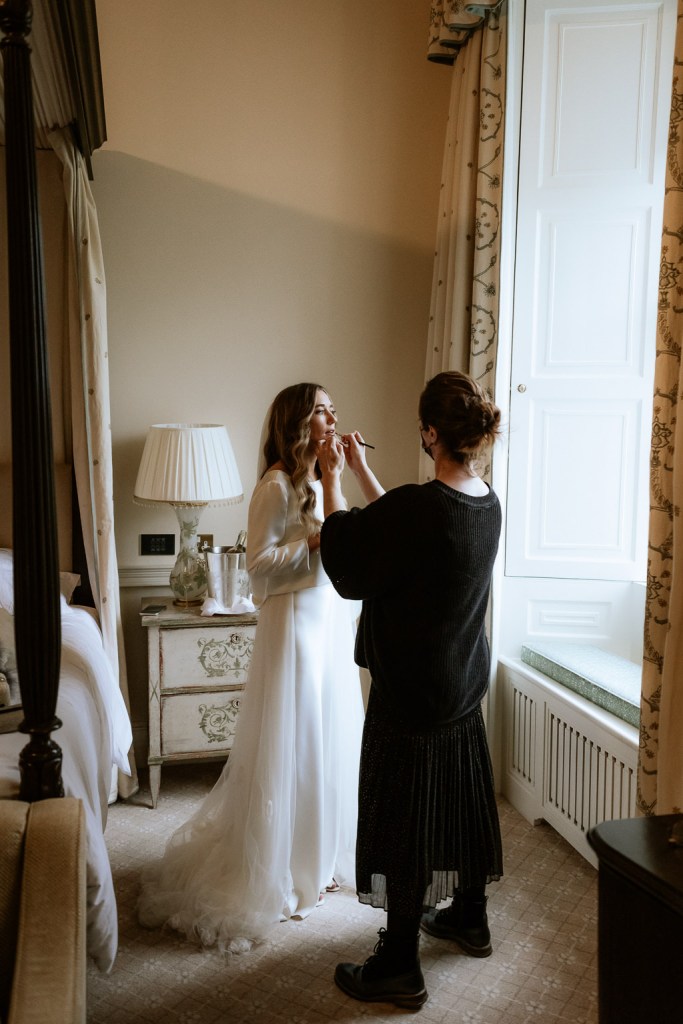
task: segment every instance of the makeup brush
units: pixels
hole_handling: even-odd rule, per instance
[[[364,441],[358,441],[357,439],[357,443],[362,446],[375,450],[375,446]],[[344,444],[343,438],[340,435],[336,434],[334,436],[340,440]]]

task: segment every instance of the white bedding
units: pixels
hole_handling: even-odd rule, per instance
[[[108,972],[113,965],[118,943],[117,911],[110,864],[104,837],[113,764],[129,775],[128,754],[132,740],[130,721],[117,680],[105,655],[99,629],[92,615],[84,609],[69,606],[62,596],[62,656],[59,693],[56,712],[63,726],[52,735],[63,751],[62,776],[66,795],[80,797],[84,804],[87,826],[87,882],[88,886],[87,949],[101,971]],[[28,741],[24,733],[0,734],[0,797],[17,797],[19,788],[18,754]]]

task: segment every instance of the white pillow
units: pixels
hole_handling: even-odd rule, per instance
[[[20,700],[17,671],[13,616],[8,613],[6,609],[0,607],[0,671],[6,678],[11,698],[6,703],[16,703]]]
[[[0,671],[0,707],[6,707],[12,703],[10,685],[5,674]]]
[[[76,588],[80,583],[81,578],[80,575],[68,572],[60,572],[60,590],[67,603],[70,604],[73,593]]]
[[[10,614],[14,614],[13,558],[13,553],[11,549],[0,549],[0,608],[6,609]],[[70,603],[73,592],[80,582],[80,575],[67,572],[60,572],[60,590],[68,603]]]
[[[13,585],[13,574],[12,551],[8,549],[0,548],[0,607],[4,608],[11,613],[13,613],[14,602]]]

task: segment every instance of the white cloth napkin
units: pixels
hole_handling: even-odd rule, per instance
[[[243,614],[255,611],[255,606],[250,597],[243,597],[239,596],[236,600],[230,607],[226,607],[218,602],[215,598],[208,597],[204,599],[201,612],[201,616],[210,616],[220,614]]]

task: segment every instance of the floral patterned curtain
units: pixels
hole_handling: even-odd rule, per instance
[[[683,418],[678,419],[678,403],[683,395],[683,368],[681,357],[683,327],[683,0],[679,0],[666,178],[660,275],[651,456],[650,523],[646,608],[637,803],[638,812],[647,815],[683,812],[683,578],[683,469],[681,463],[683,448]]]
[[[463,0],[435,0],[430,11],[430,35],[428,47],[428,59],[440,63],[454,64],[459,51],[467,44],[470,39],[485,23],[491,12],[498,10],[502,5],[502,0],[480,0],[474,3]]]
[[[469,373],[493,394],[498,328],[500,257],[500,222],[502,185],[505,79],[506,25],[501,2],[471,6],[456,0],[432,6],[429,59],[454,64],[449,115],[446,133],[427,346],[426,380],[445,369],[458,369]],[[428,479],[432,464],[423,458],[421,465],[422,479]]]

